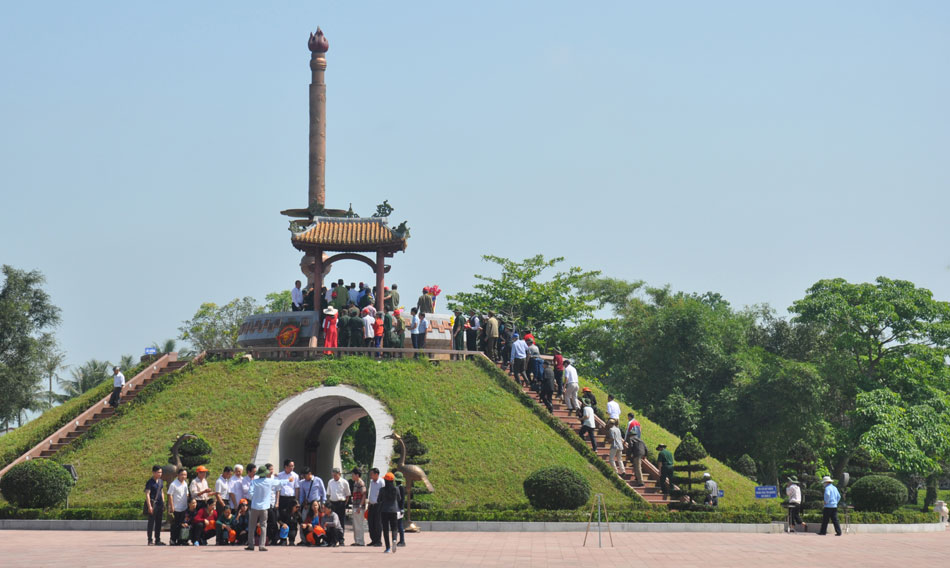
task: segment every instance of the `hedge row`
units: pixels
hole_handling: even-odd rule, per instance
[[[632,506],[640,508],[652,508],[649,504],[632,488],[619,477],[614,469],[604,460],[597,456],[587,443],[572,430],[522,391],[520,387],[493,363],[484,357],[474,357],[472,360],[492,377],[501,387],[517,397],[519,401],[562,437],[577,451],[583,456],[622,492],[633,500]]]
[[[520,522],[587,522],[589,511],[579,510],[558,510],[550,511],[526,509],[515,510],[478,509],[454,510],[413,510],[412,517],[414,521],[497,521]],[[766,523],[785,519],[762,511],[684,512],[668,511],[657,509],[636,509],[620,511],[608,511],[610,522],[733,523]],[[10,506],[0,506],[0,519],[127,520],[143,520],[140,504],[138,508],[119,508],[23,509]],[[851,522],[861,524],[908,524],[937,522],[937,515],[933,513],[899,511],[893,514],[871,513],[851,513]],[[809,523],[820,523],[820,515],[805,514],[803,519]]]

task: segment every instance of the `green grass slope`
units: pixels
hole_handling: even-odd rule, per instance
[[[707,470],[718,484],[720,489],[724,491],[724,496],[720,501],[720,508],[736,508],[757,505],[765,506],[765,503],[757,502],[754,496],[754,489],[756,483],[736,472],[721,462],[710,456],[701,461],[707,465]],[[633,412],[641,424],[642,435],[652,454],[656,454],[655,449],[658,444],[664,443],[674,452],[681,439],[645,417],[641,412],[632,409],[629,405],[618,399],[622,412],[621,417],[625,424],[627,412]],[[582,387],[586,386],[591,388],[598,400],[598,406],[606,409],[607,393],[600,387],[580,377],[579,383]]]
[[[313,362],[212,362],[156,381],[129,405],[122,406],[115,417],[96,426],[86,438],[58,455],[55,460],[76,465],[80,479],[69,500],[73,507],[107,507],[139,502],[152,464],[166,462],[170,443],[179,433],[191,431],[209,440],[214,450],[210,465],[212,481],[224,466],[252,460],[261,428],[269,412],[284,398],[325,383],[351,385],[383,402],[393,417],[397,432],[412,429],[429,448],[428,476],[437,491],[421,498],[437,509],[458,509],[487,505],[508,508],[525,504],[521,482],[533,469],[556,463],[574,468],[590,481],[594,493],[603,493],[610,507],[623,510],[643,505],[622,493],[568,443],[474,363],[446,362],[437,365],[422,361],[404,360],[379,363],[365,358],[351,357]]]

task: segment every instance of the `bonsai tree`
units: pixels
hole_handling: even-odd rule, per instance
[[[785,476],[794,475],[798,478],[802,492],[802,503],[803,509],[823,509],[823,488],[817,475],[819,464],[818,456],[806,442],[799,440],[789,448],[783,470]],[[780,480],[784,483],[785,479]]]
[[[671,496],[675,499],[681,498],[685,495],[690,497],[692,503],[701,505],[704,501],[706,494],[705,488],[693,490],[693,473],[706,469],[706,465],[698,461],[708,456],[707,452],[700,442],[691,432],[686,432],[674,453],[674,460],[678,463],[674,467],[674,471],[685,473],[686,475],[674,475],[674,482],[680,486],[680,490],[671,492]]]
[[[757,467],[755,461],[747,454],[743,454],[735,463],[734,469],[742,475],[756,482]]]

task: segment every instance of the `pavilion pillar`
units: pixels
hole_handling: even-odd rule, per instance
[[[384,303],[383,299],[384,293],[385,253],[381,250],[377,250],[376,255],[376,287],[377,291],[376,298],[376,308],[379,313],[383,313],[383,309]]]
[[[325,203],[326,122],[326,86],[324,77],[327,65],[326,54],[328,43],[318,27],[317,33],[312,35],[308,44],[312,53],[310,64],[312,78],[309,90],[309,110],[310,114],[309,135],[309,164],[308,207],[316,205],[323,207]]]
[[[315,250],[314,277],[314,314],[316,322],[316,331],[310,342],[310,347],[319,347],[319,338],[322,331],[322,307],[323,295],[322,293],[324,269],[323,250]]]

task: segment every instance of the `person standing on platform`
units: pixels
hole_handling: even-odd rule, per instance
[[[419,298],[417,302],[417,307],[420,314],[427,314],[433,312],[433,301],[432,297],[429,293],[429,288],[425,286],[422,290],[422,294]]]
[[[384,480],[380,477],[378,468],[372,468],[370,471],[370,479],[367,498],[368,504],[368,521],[370,537],[371,541],[369,546],[382,547],[382,530],[381,513],[379,503],[380,493],[385,484]]]
[[[342,478],[341,470],[335,467],[332,469],[331,478],[327,484],[327,503],[331,510],[337,514],[340,522],[341,538],[338,544],[343,545],[343,532],[345,528],[345,514],[347,501],[351,494],[350,487],[346,480]]]
[[[821,479],[824,486],[824,492],[823,496],[824,504],[821,527],[817,534],[822,535],[826,535],[829,521],[833,522],[836,536],[842,536],[842,531],[837,517],[838,508],[838,504],[841,498],[840,493],[834,485],[832,480],[829,476],[825,476]]]
[[[469,326],[465,329],[466,337],[466,347],[468,351],[477,351],[477,343],[478,337],[482,329],[480,319],[476,314],[475,310],[472,308],[469,312],[468,322]]]
[[[429,323],[426,317],[426,313],[421,311],[419,313],[419,321],[417,326],[418,332],[418,341],[417,339],[419,349],[424,349],[425,347],[426,340],[429,327]]]
[[[496,362],[498,358],[499,323],[493,311],[489,311],[485,326],[485,353],[492,362]]]
[[[370,310],[367,308],[362,309],[363,337],[364,347],[373,347],[374,339],[374,332],[375,318],[370,314]]]
[[[460,314],[462,314],[460,309],[456,308],[454,311],[454,320],[452,330],[452,345],[454,350],[464,350],[465,346],[464,327],[466,323],[466,318]]]
[[[244,467],[240,464],[236,464],[233,468],[233,474],[229,481],[229,487],[227,500],[232,511],[237,511],[239,507],[240,502],[244,497],[244,475],[243,477]]]
[[[324,342],[324,346],[328,348],[334,348],[338,347],[338,325],[337,310],[332,306],[324,310],[325,317],[323,322]],[[332,355],[333,351],[326,351],[325,355]]]
[[[350,308],[350,322],[349,335],[350,347],[362,347],[365,343],[364,339],[365,327],[364,322],[357,308],[354,306]]]
[[[292,310],[294,312],[303,310],[304,298],[303,292],[301,288],[302,284],[300,280],[296,280],[294,286],[291,290]]]
[[[125,376],[120,372],[120,367],[116,366],[113,369],[113,373],[114,385],[112,394],[108,402],[109,405],[114,408],[119,405],[122,391],[125,385]]]
[[[338,318],[339,318],[338,327],[338,347],[350,347],[349,333],[350,321],[349,310],[345,308],[339,311]]]
[[[395,482],[395,478],[392,472],[387,472],[384,477],[385,485],[381,488],[378,498],[378,505],[381,522],[381,526],[385,542],[385,548],[384,553],[396,553],[396,548],[398,533],[398,514],[401,508],[400,505],[401,496]],[[391,534],[392,540],[389,539]]]
[[[411,316],[410,325],[411,342],[413,350],[419,348],[418,335],[419,335],[418,328],[420,318],[418,316],[418,308],[413,307],[410,312]]]
[[[162,468],[159,464],[152,467],[152,476],[145,485],[145,495],[146,509],[148,514],[147,527],[147,541],[148,545],[154,545],[163,546],[166,544],[161,541],[160,533],[163,520],[164,506]]]
[[[401,316],[403,309],[396,309],[393,314],[393,327],[391,343],[394,348],[404,348],[404,323]]]

